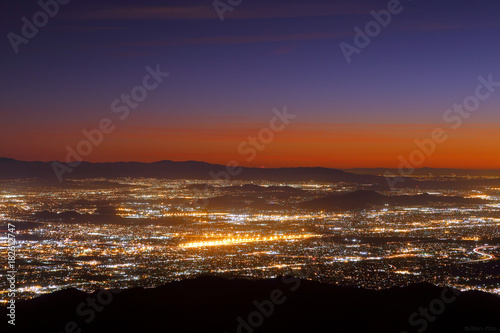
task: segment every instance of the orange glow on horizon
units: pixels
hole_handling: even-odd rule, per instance
[[[124,161],[153,162],[163,160],[185,161],[192,160],[218,164],[225,164],[234,159],[239,165],[251,167],[315,167],[346,168],[373,168],[377,167],[398,168],[400,164],[400,156],[407,159],[413,150],[419,150],[414,141],[429,139],[433,130],[441,124],[333,124],[299,123],[289,125],[284,131],[276,133],[273,141],[264,145],[264,149],[259,151],[247,144],[244,148],[257,150],[255,159],[251,159],[250,153],[242,154],[238,153],[238,147],[251,136],[255,137],[266,124],[225,123],[209,129],[205,128],[199,124],[178,128],[144,127],[118,126],[115,132],[105,135],[102,144],[94,147],[92,153],[82,159],[91,162],[113,162]],[[443,127],[449,137],[444,143],[436,144],[435,152],[426,158],[423,164],[415,167],[490,169],[500,169],[500,154],[497,153],[500,140],[499,124],[465,124],[461,129],[455,130]],[[0,142],[1,156],[30,161],[36,160],[45,161],[57,160],[64,161],[66,157],[66,146],[74,147],[84,138],[80,129],[65,129],[63,133],[35,133],[26,129],[20,130],[12,128],[10,133],[3,133],[13,139],[9,142]],[[34,133],[30,136],[22,133]]]

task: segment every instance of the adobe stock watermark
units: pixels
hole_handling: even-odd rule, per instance
[[[446,132],[442,127],[437,127],[431,133],[430,138],[422,140],[414,140],[416,147],[406,158],[400,154],[398,158],[400,162],[398,169],[399,177],[388,172],[384,173],[388,184],[393,190],[397,184],[406,181],[400,176],[410,176],[415,172],[415,168],[422,166],[425,162],[427,158],[434,154],[437,148],[437,145],[445,143],[449,137]],[[480,84],[476,88],[473,94],[467,96],[461,104],[455,103],[452,108],[446,110],[443,115],[444,122],[448,124],[452,124],[451,128],[456,131],[463,125],[465,119],[469,119],[473,112],[478,110],[482,102],[487,101],[500,85],[500,82],[493,81],[493,74],[489,74],[488,78],[481,76],[477,78]]]
[[[416,332],[420,333],[424,332],[428,327],[430,323],[435,322],[438,316],[442,314],[445,310],[446,306],[454,302],[461,293],[459,290],[452,289],[447,287],[442,290],[440,297],[431,301],[427,307],[420,307],[418,311],[411,314],[408,321],[411,326],[416,328]],[[400,332],[403,333],[409,333],[411,332],[405,331]]]
[[[375,38],[381,34],[382,28],[386,28],[391,23],[393,16],[401,13],[405,9],[399,0],[388,0],[387,9],[377,12],[372,10],[370,13],[373,19],[366,24],[363,30],[357,26],[354,28],[355,34],[352,45],[346,42],[341,42],[339,46],[348,64],[352,63],[352,56],[355,54],[360,54],[362,50],[369,46],[373,38]],[[411,2],[413,0],[407,0]]]
[[[214,0],[212,4],[214,9],[216,12],[220,20],[223,21],[225,20],[224,14],[229,11],[229,12],[233,12],[235,8],[239,6],[244,1],[242,0]]]
[[[82,325],[89,324],[97,318],[97,314],[102,312],[114,299],[114,295],[118,294],[122,292],[122,290],[118,289],[115,290],[99,290],[95,296],[88,296],[86,300],[81,302],[76,309],[76,314],[83,319],[83,323],[76,321],[68,321],[66,324],[65,322],[63,331],[58,331],[61,333],[78,333],[82,332]]]
[[[246,162],[253,162],[258,155],[258,152],[262,151],[275,139],[275,134],[284,131],[285,129],[297,115],[288,113],[286,105],[282,111],[275,108],[272,111],[274,115],[269,122],[268,127],[261,128],[259,132],[254,136],[250,136],[244,141],[239,144],[237,150],[240,155],[246,156]],[[216,173],[213,171],[209,172],[209,176],[214,180],[230,181],[234,177],[238,176],[243,170],[239,162],[235,160],[230,160],[226,165],[226,170],[223,170]],[[203,207],[207,207],[209,199],[198,200],[198,203]],[[207,184],[204,189],[205,191],[209,189]]]
[[[7,260],[8,270],[6,275],[6,279],[9,287],[7,295],[9,299],[7,309],[7,317],[9,317],[8,324],[15,326],[16,314],[16,276],[17,272],[16,259],[16,249],[17,243],[14,224],[8,223],[7,234],[7,246],[8,254]]]
[[[24,15],[21,19],[23,25],[21,28],[21,35],[11,32],[6,35],[15,53],[19,54],[19,47],[22,43],[25,45],[38,34],[39,30],[47,25],[50,18],[54,18],[59,13],[60,5],[68,4],[71,0],[41,0],[37,2],[41,9],[33,15],[31,21]]]
[[[61,163],[57,161],[52,162],[51,165],[59,181],[62,182],[64,173],[70,173],[81,164],[83,157],[89,156],[92,152],[94,148],[102,143],[104,138],[104,134],[111,134],[116,128],[115,124],[112,119],[106,117],[101,119],[96,127],[89,130],[85,129],[81,131],[85,138],[79,141],[75,149],[68,145],[66,147],[67,154],[66,155],[65,163]],[[129,94],[122,93],[120,98],[113,100],[110,106],[111,111],[118,115],[119,120],[123,121],[129,116],[131,109],[135,109],[147,98],[148,93],[156,89],[170,73],[161,71],[159,63],[154,70],[149,65],[145,69],[148,74],[143,77],[142,84],[132,88]]]
[[[238,333],[253,333],[256,329],[264,324],[266,318],[271,317],[277,306],[284,304],[287,299],[286,292],[281,289],[275,289],[271,291],[268,299],[260,301],[254,300],[252,303],[256,309],[245,316],[240,316],[236,318],[238,325],[236,331]],[[281,278],[284,284],[289,285],[289,291],[294,292],[299,289],[301,282],[298,278],[290,276],[285,276]]]

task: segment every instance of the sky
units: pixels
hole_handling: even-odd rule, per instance
[[[223,164],[235,159],[240,165],[266,167],[318,166],[337,168],[372,167],[395,167],[417,155],[416,151],[423,150],[425,158],[416,166],[489,169],[500,168],[500,86],[459,122],[444,116],[448,109],[474,95],[482,77],[500,83],[500,3],[496,0],[402,0],[396,8],[392,1],[309,1],[219,0],[219,5],[228,8],[220,17],[212,1],[174,1],[62,0],[57,13],[43,22],[39,1],[3,1],[0,6],[1,39],[0,44],[0,156],[31,161],[66,160],[69,150],[78,151],[87,139],[82,132],[98,128],[102,119],[109,119],[113,128],[79,157],[91,162],[180,160],[195,160]],[[144,83],[148,68],[170,73],[159,82],[148,80],[155,87],[124,116],[112,108],[113,102]],[[362,31],[375,19],[370,12],[386,11],[393,7],[390,22],[373,33],[369,43],[350,55],[349,64],[340,44],[355,46],[356,26]],[[277,110],[285,109],[296,117],[262,141]],[[427,153],[414,141],[429,142],[436,128],[446,132],[446,140],[430,143]],[[28,38],[23,35],[23,25],[41,19],[37,34]],[[259,149],[251,147],[249,137],[257,137]],[[54,0],[41,0],[42,4],[51,3],[54,10]],[[256,154],[241,153],[255,149]]]

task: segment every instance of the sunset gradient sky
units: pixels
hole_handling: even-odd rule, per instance
[[[121,161],[195,160],[224,164],[233,159],[247,166],[319,166],[340,168],[361,167],[398,167],[400,156],[408,156],[415,148],[414,140],[429,138],[434,128],[443,128],[449,136],[426,161],[424,166],[463,168],[500,168],[500,88],[456,130],[442,120],[445,111],[475,92],[479,76],[500,79],[500,3],[496,0],[402,0],[403,11],[347,65],[339,46],[341,42],[353,43],[355,25],[361,27],[371,20],[370,11],[387,9],[387,1],[280,1],[244,0],[220,22],[210,0],[204,1],[75,1],[61,6],[58,14],[15,54],[7,36],[10,31],[20,35],[23,15],[30,19],[40,8],[36,1],[4,1],[0,6],[2,41],[0,45],[1,69],[0,104],[0,156],[32,161],[65,160],[67,146],[75,146],[83,139],[82,130],[96,128],[102,118],[111,118],[117,127],[84,159],[92,162]],[[171,75],[122,121],[111,111],[110,103],[142,82],[146,66],[157,66]],[[251,162],[237,152],[239,144],[269,125],[273,108],[284,108],[298,116]]]

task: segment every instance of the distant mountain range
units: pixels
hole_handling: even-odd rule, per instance
[[[160,161],[152,163],[126,162],[100,163],[81,162],[81,164],[62,175],[63,179],[77,179],[104,178],[108,179],[124,177],[137,178],[188,179],[210,180],[215,179],[241,180],[245,181],[258,180],[277,182],[307,182],[305,181],[336,183],[349,183],[372,186],[370,189],[379,191],[390,190],[391,186],[396,188],[447,189],[468,189],[480,186],[500,187],[500,178],[490,179],[452,179],[436,181],[432,180],[418,180],[414,178],[399,177],[396,169],[391,171],[391,175],[398,176],[397,181],[391,178],[389,182],[382,171],[392,169],[353,169],[349,172],[344,170],[316,167],[264,168],[255,168],[243,167],[238,174],[228,174],[228,168],[224,165],[193,161],[182,162],[170,161]],[[59,180],[54,170],[51,162],[29,162],[6,158],[0,158],[0,179],[35,179],[54,184],[59,184]],[[450,169],[429,169],[423,168],[414,174],[434,174],[431,170],[438,170],[435,175],[442,173],[451,176]],[[484,171],[476,170],[479,174]]]
[[[416,195],[406,195],[388,196],[372,191],[365,191],[361,190],[339,195],[333,195],[308,201],[301,204],[299,206],[306,209],[330,211],[337,210],[365,209],[370,207],[387,205],[392,206],[422,206],[436,204],[463,205],[472,204],[486,204],[491,201],[475,198],[465,198],[457,196],[448,196],[424,194]]]
[[[413,176],[460,176],[464,177],[468,176],[487,177],[500,177],[500,170],[490,169],[492,170],[464,169],[440,168],[434,168],[424,167],[422,168],[416,168],[412,173]],[[393,175],[399,175],[399,169],[383,168],[353,168],[351,169],[344,169],[342,170],[350,173],[370,175],[379,175],[383,176],[388,174]]]
[[[75,289],[59,291],[30,300],[16,302],[16,332],[89,332],[96,333],[121,332],[153,332],[282,333],[308,332],[395,333],[408,332],[443,333],[471,332],[471,327],[500,328],[500,297],[482,292],[470,291],[461,293],[456,290],[437,287],[430,284],[417,284],[404,287],[377,291],[358,288],[341,287],[290,277],[254,281],[216,277],[201,277],[191,280],[184,280],[151,289],[136,288],[120,291],[97,291],[90,295]],[[7,309],[0,306],[0,331],[7,331]]]
[[[229,175],[226,165],[211,164],[203,162],[189,161],[185,162],[165,161],[151,163],[127,162],[103,163],[95,163],[83,162],[69,173],[64,174],[64,178],[78,179],[87,178],[104,178],[135,177],[178,179],[224,179],[228,174],[230,180],[256,180],[279,181],[305,181],[328,182],[346,182],[366,184],[386,184],[385,178],[372,175],[359,175],[335,169],[321,168],[275,168],[271,169],[259,168],[243,168],[238,175]],[[29,162],[16,160],[8,158],[0,158],[0,179],[34,178],[57,181],[57,177],[50,162]]]

